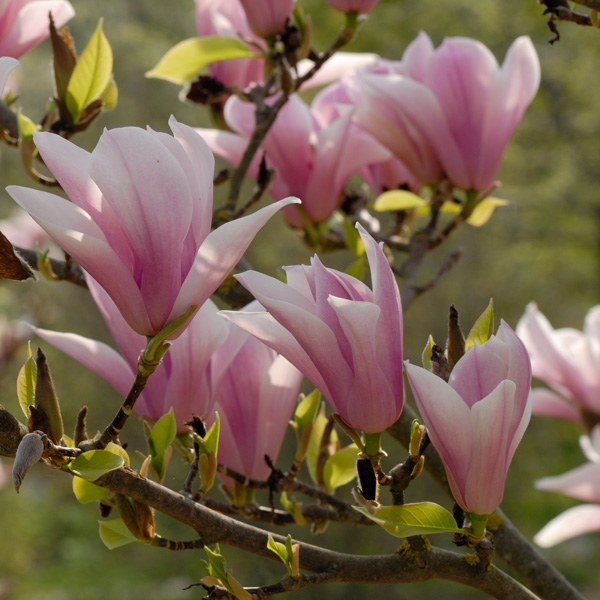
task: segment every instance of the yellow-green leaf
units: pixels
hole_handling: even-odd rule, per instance
[[[376,199],[373,206],[374,210],[380,212],[405,210],[422,207],[427,205],[426,201],[416,194],[405,190],[391,190],[383,193]]]
[[[94,501],[106,499],[108,493],[107,489],[75,476],[72,483],[73,491],[78,501],[83,504]]]
[[[494,325],[493,298],[492,298],[484,311],[478,318],[468,334],[465,344],[465,349],[473,347],[476,343],[480,345],[486,342],[490,338],[493,333]]]
[[[328,458],[325,464],[323,474],[323,478],[329,492],[331,492],[334,488],[342,486],[356,478],[356,463],[359,451],[358,447],[354,444],[351,444],[343,448]]]
[[[204,67],[210,63],[229,59],[258,57],[256,53],[251,50],[242,42],[236,38],[210,36],[199,38],[192,38],[182,41],[172,48],[162,57],[154,68],[146,73],[146,77],[163,79],[176,84],[183,84],[193,80]]]
[[[111,81],[113,65],[112,49],[102,30],[102,20],[100,20],[95,31],[76,64],[71,75],[66,92],[66,105],[74,123],[78,122],[85,108],[92,102],[101,96]]]
[[[373,515],[365,508],[353,505],[353,508],[385,529],[389,533],[397,537],[405,537],[417,535],[423,535],[446,532],[460,533],[464,530],[458,528],[452,514],[437,504],[429,502],[409,504],[395,506],[380,506]]]
[[[100,538],[107,548],[111,550],[130,543],[138,541],[130,532],[122,519],[118,518],[110,521],[99,521],[100,527]]]
[[[74,473],[80,477],[88,481],[95,481],[107,472],[121,468],[124,463],[124,459],[118,455],[106,450],[91,450],[80,455],[68,464],[68,468]]]
[[[477,204],[467,221],[470,225],[478,227],[486,224],[491,217],[496,208],[500,206],[505,206],[510,203],[506,200],[492,197],[488,197]]]
[[[432,351],[435,344],[433,337],[429,335],[427,343],[422,353],[422,363],[424,368],[430,371],[432,370]]]
[[[28,357],[20,371],[17,378],[17,393],[20,405],[26,418],[29,419],[29,407],[35,403],[35,389],[37,374],[37,367],[31,352],[30,341],[28,344]]]
[[[20,139],[24,142],[27,142],[31,140],[34,133],[38,131],[38,127],[30,118],[19,112],[17,115],[17,120],[19,135]]]

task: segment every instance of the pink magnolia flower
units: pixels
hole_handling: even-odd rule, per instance
[[[338,80],[319,91],[312,102],[311,109],[320,126],[324,128],[330,125],[361,103],[360,80],[365,73],[380,74],[399,72],[405,67],[398,61],[391,61],[380,59],[361,66],[346,73]],[[379,195],[385,191],[405,187],[418,193],[420,186],[418,180],[408,168],[397,158],[393,156],[381,162],[377,161],[360,168],[359,173],[375,194]]]
[[[39,244],[46,244],[50,239],[46,231],[39,226],[31,217],[28,213],[20,211],[11,217],[0,220],[0,230],[14,246],[18,246],[22,248],[33,249]]]
[[[535,303],[530,303],[517,326],[517,332],[523,341],[530,355],[533,375],[548,384],[553,389],[543,388],[533,389],[533,413],[579,422],[586,413],[596,421],[600,420],[600,306],[593,307],[586,316],[583,331],[568,328],[554,329],[544,315],[540,312]]]
[[[94,151],[90,154],[59,136],[49,133],[34,134],[35,142],[44,160],[73,202],[45,192],[10,185],[6,190],[108,293],[131,328],[141,335],[154,335],[193,306],[200,307],[235,266],[260,228],[280,208],[298,200],[288,199],[226,224],[211,232],[214,158],[201,137],[190,128],[171,119],[169,124],[175,136],[129,127],[105,131]],[[183,332],[181,327],[173,337]]]
[[[349,12],[368,13],[372,11],[379,1],[380,0],[326,0],[329,5],[338,10],[346,13]]]
[[[237,276],[240,281],[269,312],[252,313],[224,311],[221,314],[253,335],[287,358],[320,390],[336,412],[353,428],[369,433],[381,432],[396,421],[403,407],[402,352],[402,311],[399,291],[394,276],[382,250],[368,233],[357,225],[367,251],[373,284],[372,290],[355,278],[324,266],[316,255],[309,266],[286,267],[287,284],[257,272],[247,272]]]
[[[420,413],[427,428],[432,442],[442,459],[455,500],[466,512],[481,515],[491,514],[499,505],[503,496],[506,476],[511,460],[529,422],[531,410],[529,398],[531,377],[531,367],[525,346],[503,320],[497,334],[484,343],[469,349],[456,364],[447,383],[426,369],[406,363],[407,376]]]
[[[366,165],[391,158],[391,154],[369,135],[365,134],[351,122],[351,113],[346,114],[325,127],[320,127],[311,110],[298,96],[293,95],[283,107],[261,146],[266,156],[267,165],[275,169],[276,175],[269,191],[276,200],[292,193],[303,199],[302,209],[312,223],[325,221],[341,203],[343,187],[350,176]],[[254,106],[233,97],[227,101],[224,112],[225,120],[234,133],[207,129],[197,129],[214,152],[232,164],[238,164],[245,150],[254,127]],[[285,215],[292,225],[302,228],[303,222],[297,210],[291,207],[285,210]],[[251,178],[256,179],[262,154],[258,152],[248,172]]]
[[[270,471],[264,460],[265,454],[275,461],[296,402],[303,376],[294,366],[263,343],[227,321],[223,320],[229,330],[227,341],[218,349],[212,359],[213,372],[222,373],[215,394],[216,401],[214,409],[220,416],[220,432],[218,461],[251,478],[266,479]],[[251,310],[251,305],[244,310]]]
[[[537,90],[540,78],[540,66],[534,47],[528,37],[519,37],[511,46],[501,67],[488,49],[478,41],[466,38],[447,38],[436,51],[427,36],[422,33],[405,52],[403,74],[367,74],[362,77],[360,87],[362,94],[361,106],[355,115],[355,121],[385,144],[417,177],[422,184],[434,184],[447,176],[457,187],[482,191],[489,189],[495,179],[505,147]]]
[[[263,38],[279,33],[284,32],[286,21],[292,12],[294,4],[294,0],[240,0],[250,27],[255,34]]]
[[[591,436],[581,436],[580,445],[589,462],[562,475],[542,478],[534,483],[537,489],[561,493],[586,502],[595,503],[577,506],[566,511],[552,520],[534,537],[534,542],[543,547],[552,546],[570,538],[586,533],[600,531],[600,427],[596,426],[592,431]]]
[[[61,27],[74,16],[75,12],[68,0],[4,0],[0,5],[0,56],[6,56],[18,58],[37,45],[49,36],[49,13],[51,13],[57,28]]]
[[[177,338],[149,380],[134,408],[140,416],[156,421],[173,407],[176,424],[180,432],[188,431],[184,424],[195,414],[204,418],[211,417],[214,403],[214,391],[218,378],[211,373],[211,357],[225,341],[228,334],[227,324],[217,314],[218,309],[209,298],[192,319],[183,333]],[[93,279],[88,278],[88,285],[95,301],[118,347],[120,352],[101,342],[71,333],[63,333],[32,327],[33,331],[46,342],[54,346],[106,380],[124,397],[128,394],[136,376],[138,358],[146,343],[146,338],[131,329],[110,297]]]

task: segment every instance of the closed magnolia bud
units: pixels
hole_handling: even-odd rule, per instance
[[[64,433],[64,429],[62,417],[58,400],[46,358],[42,351],[39,347],[36,359],[37,373],[35,393],[35,399],[36,403],[35,407],[38,412],[42,410],[47,418],[47,423],[48,431],[45,431],[50,437],[54,443],[59,443]]]
[[[42,437],[39,432],[35,432],[26,434],[21,441],[17,449],[13,466],[12,475],[14,485],[17,492],[19,491],[22,482],[27,472],[33,465],[39,461],[42,456],[44,448]]]

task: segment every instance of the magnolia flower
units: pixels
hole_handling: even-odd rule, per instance
[[[447,38],[436,51],[426,34],[421,33],[403,57],[404,73],[380,74],[365,74],[360,80],[361,102],[354,118],[357,123],[376,137],[387,147],[414,173],[422,184],[434,184],[447,176],[455,186],[467,190],[487,191],[494,182],[504,150],[513,132],[536,93],[540,78],[540,66],[534,47],[528,37],[520,37],[512,44],[501,67],[488,49],[478,41],[466,38]]]
[[[529,422],[531,410],[529,398],[531,375],[531,368],[525,347],[510,327],[503,320],[497,334],[481,345],[475,345],[460,358],[451,373],[448,383],[428,370],[406,363],[407,376],[419,410],[434,445],[443,461],[454,499],[465,512],[486,515],[493,513],[502,500],[507,472],[512,458]]]
[[[402,311],[399,291],[389,264],[381,248],[361,226],[357,225],[366,248],[373,284],[372,290],[355,278],[324,266],[316,255],[309,266],[286,267],[287,284],[257,272],[247,272],[236,276],[268,312],[239,312],[225,311],[221,314],[253,335],[287,358],[321,391],[333,408],[350,427],[369,433],[381,432],[397,420],[403,406],[402,353]]]
[[[257,35],[264,38],[284,31],[286,22],[292,12],[294,4],[294,0],[240,0],[247,19],[251,29]]]
[[[266,345],[229,322],[222,320],[229,330],[227,341],[217,350],[212,359],[213,374],[223,373],[216,388],[214,410],[218,412],[220,419],[220,432],[218,458],[220,462],[249,477],[262,480],[266,479],[270,471],[264,459],[265,454],[275,461],[296,402],[303,377],[301,373],[282,356],[278,355]],[[250,305],[243,310],[251,310]]]
[[[350,176],[368,164],[389,159],[391,154],[369,135],[364,133],[352,123],[350,112],[324,127],[320,126],[308,106],[294,94],[283,107],[260,147],[266,156],[267,165],[275,169],[275,178],[270,189],[270,194],[277,199],[293,194],[303,199],[302,210],[313,224],[326,220],[341,203],[343,187]],[[217,130],[197,129],[214,152],[232,164],[239,164],[254,128],[254,106],[243,102],[236,97],[231,97],[226,103],[224,111],[225,121],[234,133]],[[290,207],[284,211],[287,219],[293,226],[302,227],[303,221],[296,208]],[[250,177],[256,180],[262,154],[259,150],[248,171]]]
[[[548,384],[553,389],[539,388],[533,390],[533,413],[578,422],[588,413],[597,422],[600,418],[600,306],[593,307],[586,316],[582,332],[571,328],[554,329],[535,303],[530,303],[517,326],[517,332],[525,344],[531,359],[533,375]]]
[[[534,542],[543,547],[552,546],[572,537],[586,533],[600,531],[600,426],[595,426],[590,437],[581,435],[580,444],[583,452],[590,462],[559,476],[542,478],[534,483],[537,489],[561,493],[583,501],[595,503],[577,506],[566,511],[551,521],[534,537]]]
[[[329,5],[338,10],[346,13],[350,12],[369,13],[378,4],[379,0],[326,0]]]
[[[7,80],[12,70],[19,64],[18,61],[10,57],[5,56],[5,57],[0,58],[0,94],[4,90]]]
[[[214,158],[201,137],[190,128],[170,118],[170,126],[175,136],[129,127],[105,131],[94,151],[90,154],[59,136],[49,133],[34,134],[35,143],[46,164],[60,183],[72,202],[49,193],[11,185],[6,190],[51,236],[68,253],[106,290],[131,328],[141,335],[154,335],[193,306],[200,307],[235,266],[260,228],[279,208],[299,200],[287,199],[211,231]],[[184,331],[180,327],[171,338]]]
[[[6,56],[18,58],[37,45],[49,36],[49,13],[51,13],[55,24],[57,28],[61,27],[74,16],[75,12],[68,0],[4,0],[0,5],[0,56]]]
[[[135,405],[135,409],[140,416],[156,421],[173,407],[176,424],[180,432],[187,431],[184,424],[194,414],[203,417],[211,416],[214,402],[213,392],[216,382],[211,373],[211,357],[217,349],[227,339],[228,327],[217,314],[218,309],[209,299],[195,315],[186,329],[173,344],[151,377]],[[114,303],[103,289],[93,280],[88,278],[89,289],[118,347],[120,352],[101,342],[71,333],[63,333],[32,327],[33,331],[46,342],[54,346],[106,380],[124,397],[128,394],[136,376],[138,358],[146,343],[145,337],[131,330]]]

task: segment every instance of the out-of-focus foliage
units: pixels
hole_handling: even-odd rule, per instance
[[[466,252],[455,268],[409,309],[405,323],[405,354],[416,364],[430,332],[436,340],[445,340],[448,305],[455,304],[465,325],[472,324],[493,296],[496,315],[514,325],[532,299],[555,326],[580,326],[589,307],[598,303],[600,288],[600,111],[600,89],[595,84],[600,43],[600,31],[560,23],[561,41],[550,46],[552,36],[536,0],[449,0],[381,0],[350,50],[376,52],[397,60],[420,29],[426,30],[437,46],[445,36],[469,36],[482,40],[501,61],[512,40],[523,34],[531,35],[542,62],[542,85],[509,146],[499,175],[504,184],[494,195],[511,201],[508,206],[498,208],[489,223],[481,228],[467,227],[426,261],[432,275],[446,254],[461,245]],[[201,597],[201,589],[182,590],[202,577],[199,552],[172,553],[138,544],[109,552],[98,538],[97,511],[93,504],[82,506],[75,502],[68,477],[34,469],[18,497],[9,486],[0,490],[0,599],[123,599],[147,595],[154,600]],[[75,0],[77,15],[69,26],[80,53],[100,19],[114,53],[114,74],[119,90],[119,104],[113,112],[104,114],[75,143],[91,148],[105,126],[146,125],[165,132],[169,115],[191,126],[211,126],[208,111],[178,103],[176,85],[143,76],[172,45],[195,35],[192,1],[161,2]],[[563,472],[584,462],[576,444],[576,426],[534,418],[511,467],[503,508],[529,538],[547,521],[576,502],[533,489],[533,479]],[[2,282],[0,289],[0,308],[12,318],[34,320],[44,327],[73,331],[96,338],[110,339],[87,293],[68,284]],[[90,406],[89,427],[92,433],[110,418],[121,403],[114,390],[50,348],[46,348],[69,432],[81,403]],[[396,598],[482,598],[481,594],[462,587],[433,583],[393,588],[330,585],[326,588],[301,590],[294,598],[364,598],[376,593]],[[544,553],[591,599],[598,598],[596,561],[600,550],[600,536],[586,536]],[[255,267],[272,274],[283,264],[306,262],[311,253],[278,220],[265,227],[248,255]],[[26,115],[38,120],[51,90],[48,41],[22,58],[22,104]],[[393,552],[397,541],[374,528],[350,531],[331,524],[325,534],[313,539],[305,529],[292,527],[292,536],[340,550],[380,553]],[[230,548],[221,548],[240,581],[246,585],[273,583],[279,575],[273,562],[245,557]],[[321,50],[343,24],[343,17],[321,0],[297,0],[313,17],[314,43]],[[0,402],[19,414],[15,380],[26,355],[26,348],[2,369]],[[17,152],[3,146],[0,157],[0,182],[31,185],[19,166]],[[407,501],[435,500],[450,509],[449,502],[425,476],[411,486]],[[173,459],[165,484],[180,489],[185,475],[185,468]],[[190,532],[158,517],[158,532],[184,540]],[[388,468],[405,458],[406,451],[384,437]],[[129,422],[122,440],[144,449],[141,428]],[[339,252],[323,258],[327,265],[344,269],[353,259]],[[4,190],[0,191],[0,217],[15,210]],[[291,461],[289,451],[279,459],[284,469]]]

